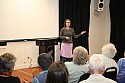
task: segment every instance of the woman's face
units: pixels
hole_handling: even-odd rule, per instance
[[[66,27],[70,27],[71,22],[69,21],[71,20],[66,20]]]

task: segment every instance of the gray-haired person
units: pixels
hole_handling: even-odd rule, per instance
[[[53,62],[53,60],[52,55],[51,55],[47,53],[43,53],[39,55],[37,61],[40,67],[43,71],[41,72],[35,77],[34,78],[32,81],[32,83],[45,83],[47,74],[48,73],[48,69]]]
[[[16,60],[16,57],[12,54],[10,53],[6,53],[0,56],[0,83],[20,83],[20,79],[17,77],[15,77],[11,76],[12,71],[13,71]]]
[[[69,79],[69,83],[77,83],[78,82],[81,75],[88,72],[88,67],[86,63],[87,62],[89,57],[88,56],[88,52],[84,47],[80,46],[76,47],[73,51],[73,62],[65,62],[65,64],[67,67],[69,72],[70,78]]]
[[[88,79],[82,81],[79,83],[117,83],[115,81],[104,77],[102,74],[103,74],[105,69],[105,65],[102,57],[102,54],[94,54],[90,57],[89,62],[89,71],[91,75],[90,75]]]
[[[116,67],[117,69],[117,75],[119,71],[119,69],[117,63],[116,64],[115,60],[112,59],[115,55],[117,51],[114,44],[110,43],[107,44],[102,47],[102,56],[105,63],[105,69],[112,67]]]

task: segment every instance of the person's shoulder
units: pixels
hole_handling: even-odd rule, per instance
[[[37,77],[41,77],[47,75],[48,71],[48,70],[44,71],[43,71],[39,73],[36,77],[37,79]]]
[[[10,78],[15,79],[19,79],[19,77],[11,76],[10,77]]]
[[[62,30],[66,29],[64,28],[66,27],[62,27]]]
[[[69,65],[73,64],[73,62],[65,62],[65,65]]]
[[[84,64],[83,67],[84,68],[88,69],[89,64]]]
[[[111,58],[111,62],[116,65],[117,64],[115,60]]]
[[[117,83],[117,82],[108,78],[105,78],[106,81],[107,79],[107,83],[109,82],[112,83]]]
[[[121,58],[118,60],[125,60],[125,58]]]
[[[62,30],[60,31],[65,31],[65,27],[64,27],[60,29]]]
[[[72,27],[69,29],[74,30]]]
[[[79,82],[80,83],[90,83],[86,81],[88,80],[84,80]]]
[[[65,62],[65,64],[71,64],[73,62]]]
[[[121,58],[117,61],[120,62],[125,62],[125,58]]]
[[[112,83],[118,83],[116,81],[109,79],[109,82]]]

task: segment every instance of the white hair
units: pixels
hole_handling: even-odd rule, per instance
[[[102,54],[107,57],[112,58],[114,57],[117,51],[114,44],[110,43],[108,44],[103,46],[102,50]]]
[[[89,62],[89,66],[91,71],[96,70],[103,70],[105,66],[104,63],[102,56],[102,54],[94,54],[90,57]]]

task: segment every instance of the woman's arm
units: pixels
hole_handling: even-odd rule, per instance
[[[73,30],[73,37],[76,38],[80,37],[82,34],[86,33],[86,31],[82,31],[80,34],[76,35],[74,29]]]
[[[60,39],[66,39],[66,36],[63,36],[64,32],[64,31],[63,27],[60,32]]]

